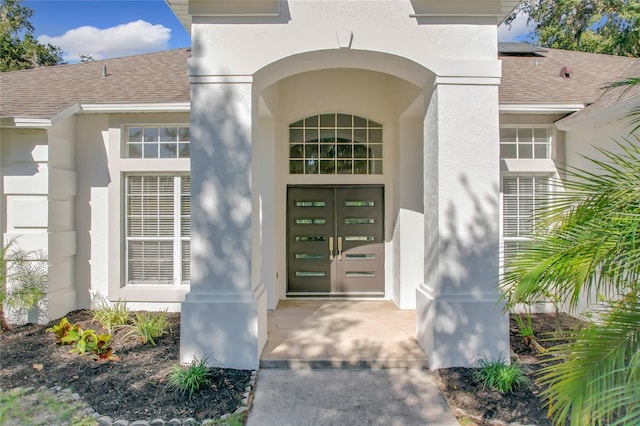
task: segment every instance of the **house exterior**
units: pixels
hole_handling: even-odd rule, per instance
[[[518,1],[243,1],[167,0],[192,35],[192,48],[108,60],[0,74],[0,213],[4,241],[16,236],[21,247],[48,252],[49,285],[44,319],[57,318],[74,309],[90,306],[92,295],[127,300],[132,308],[181,310],[181,360],[213,355],[224,367],[255,369],[267,338],[266,313],[284,298],[391,298],[401,309],[416,309],[416,338],[428,355],[433,368],[470,365],[479,352],[495,357],[508,352],[508,319],[500,302],[496,281],[500,270],[499,253],[516,250],[532,231],[530,212],[547,197],[550,179],[560,177],[559,164],[582,165],[581,155],[597,153],[591,145],[612,146],[611,138],[628,135],[626,113],[640,102],[640,90],[602,90],[607,83],[640,74],[640,60],[497,43],[497,24],[517,5]]]

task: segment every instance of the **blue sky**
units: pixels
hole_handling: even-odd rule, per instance
[[[29,7],[35,12],[31,20],[35,28],[35,36],[41,41],[61,47],[65,54],[65,60],[72,62],[77,61],[80,54],[90,54],[96,59],[101,59],[189,46],[190,36],[165,2],[160,0],[23,0],[22,4]]]
[[[47,42],[62,48],[65,61],[76,62],[81,54],[88,54],[97,59],[102,59],[190,46],[190,36],[163,0],[23,0],[23,4],[35,10],[31,21],[35,28],[35,35],[41,42]],[[526,16],[515,21],[510,29],[503,27],[499,29],[500,41],[527,40],[529,30],[526,25]]]

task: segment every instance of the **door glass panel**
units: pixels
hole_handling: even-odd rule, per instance
[[[346,277],[353,277],[351,278],[358,277],[365,277],[370,278],[375,277],[375,272],[371,271],[347,271],[345,274]]]
[[[296,253],[295,256],[296,260],[297,259],[316,260],[319,259],[321,260],[326,258],[326,254],[322,253]]]
[[[345,218],[344,222],[346,223],[344,224],[374,224],[376,219],[372,218]]]
[[[347,200],[345,201],[344,202],[344,206],[347,207],[372,207],[376,206],[374,201]]]
[[[296,204],[297,207],[324,207],[326,206],[326,202],[324,201],[297,201]]]
[[[296,242],[322,242],[326,241],[326,237],[324,236],[296,236],[295,239]]]
[[[327,274],[326,273],[322,271],[296,271],[296,276],[301,277],[323,277]]]
[[[372,236],[346,236],[344,237],[345,241],[374,241],[376,237]]]
[[[305,225],[309,225],[326,224],[326,219],[322,218],[297,218],[299,219],[295,219],[295,223],[298,224]]]
[[[355,254],[345,254],[345,258],[348,259],[359,259],[357,260],[366,259],[375,259],[375,254],[362,254],[359,253]]]

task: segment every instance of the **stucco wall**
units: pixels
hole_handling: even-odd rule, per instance
[[[0,155],[2,179],[2,225],[3,245],[15,238],[15,244],[26,251],[36,251],[46,254],[49,250],[49,239],[47,233],[47,228],[49,221],[47,204],[49,171],[48,166],[48,154],[49,150],[46,130],[0,128]],[[46,299],[39,307],[31,312],[17,311],[9,312],[9,320],[13,322],[43,322],[48,320]]]
[[[123,175],[127,172],[189,171],[189,160],[153,159],[121,159],[122,128],[126,125],[184,125],[189,123],[189,113],[138,113],[133,114],[94,114],[77,116],[75,127],[76,138],[75,155],[78,177],[78,194],[75,206],[78,252],[75,268],[79,307],[90,307],[92,294],[109,300],[126,299],[131,309],[156,309],[167,308],[173,311],[179,310],[184,290],[176,291],[165,286],[158,288],[146,286],[127,292],[123,290],[124,283],[123,266],[124,254],[122,221],[123,217]]]
[[[258,17],[249,15],[237,17],[193,16],[192,35],[192,58],[189,64],[201,74],[218,75],[252,75],[259,69],[280,59],[305,52],[344,48],[358,50],[382,52],[400,56],[421,64],[425,64],[438,75],[465,75],[478,69],[477,64],[469,68],[468,61],[487,60],[486,69],[496,70],[495,58],[497,50],[495,21],[486,20],[485,25],[422,25],[420,19],[409,17],[413,11],[410,1],[289,1],[280,3],[279,17]]]
[[[35,311],[26,316],[16,317],[15,321],[46,321],[51,318],[57,318],[76,307],[76,294],[74,288],[74,272],[75,238],[72,208],[76,190],[73,147],[73,117],[49,129],[1,129],[3,209],[2,225],[4,243],[15,238],[17,245],[26,250],[42,252],[48,259],[48,287],[47,296],[40,312]]]

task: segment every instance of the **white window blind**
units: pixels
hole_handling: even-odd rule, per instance
[[[503,219],[503,243],[504,259],[509,260],[523,244],[530,240],[536,226],[535,214],[545,207],[549,196],[549,178],[545,176],[503,176],[502,183],[503,201],[502,205]]]
[[[170,284],[189,283],[190,198],[189,194],[190,182],[188,176],[176,176],[126,175],[126,252],[127,284]]]

